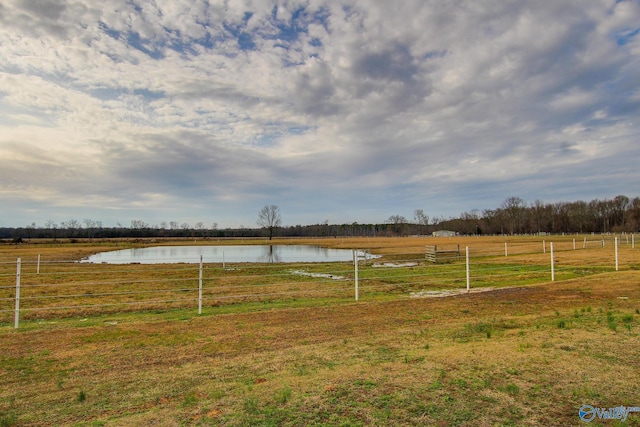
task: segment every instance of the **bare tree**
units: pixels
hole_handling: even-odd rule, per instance
[[[69,219],[71,220],[61,222],[62,229],[63,228],[68,229],[68,233],[70,237],[75,237],[76,231],[76,230],[80,230],[81,226],[80,222],[76,219]]]
[[[513,196],[506,199],[502,204],[502,208],[509,222],[510,230],[510,234],[514,234],[519,232],[521,223],[522,222],[526,206],[523,198]]]
[[[429,216],[425,214],[423,210],[421,209],[416,209],[414,212],[414,219],[416,223],[418,226],[419,232],[422,234],[425,230],[426,232],[426,226],[428,226],[429,222]]]
[[[279,207],[275,205],[266,205],[258,212],[258,217],[257,224],[264,228],[267,228],[269,232],[269,240],[271,240],[276,229],[281,226],[281,216]]]
[[[87,235],[90,241],[92,240],[97,225],[96,221],[95,221],[91,219],[84,219],[83,221],[85,225],[85,229],[87,230]]]
[[[202,237],[205,237],[206,232],[204,223],[200,221],[195,224],[195,230],[199,231]]]
[[[536,199],[534,203],[532,203],[530,208],[533,218],[534,222],[535,230],[539,235],[541,231],[541,223],[543,215],[544,209],[544,203],[540,199]]]
[[[404,216],[397,214],[396,215],[392,215],[388,218],[386,222],[393,225],[392,230],[397,234],[404,234],[405,225],[408,221],[407,220]]]
[[[392,224],[397,225],[407,223],[407,219],[403,216],[398,214],[394,215],[392,215],[388,218],[386,222]]]
[[[32,222],[32,223],[26,226],[25,229],[27,234],[27,238],[30,240],[33,236],[37,227],[35,222]]]
[[[141,230],[149,227],[149,225],[142,220],[131,220],[131,229],[137,230]]]
[[[640,225],[640,197],[636,197],[630,200],[629,209],[629,217],[631,230],[638,230]]]
[[[46,221],[45,225],[48,230],[50,230],[51,233],[55,242],[56,239],[56,231],[58,227],[58,224],[52,220],[50,219]]]

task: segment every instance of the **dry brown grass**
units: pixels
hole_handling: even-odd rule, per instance
[[[629,251],[625,271],[604,273],[569,280],[445,298],[377,299],[317,307],[274,308],[253,312],[219,314],[213,306],[199,317],[190,310],[177,310],[160,313],[124,313],[72,319],[50,318],[15,331],[9,326],[0,326],[0,419],[6,425],[437,425],[441,426],[548,425],[579,425],[578,408],[585,403],[597,406],[640,406],[638,349],[640,345],[640,272],[628,266],[638,264],[638,253]],[[367,239],[347,245],[374,248],[386,241]],[[384,252],[411,253],[391,239]],[[631,415],[625,425],[640,425],[640,415]],[[572,262],[572,253],[560,253],[560,262]],[[71,255],[93,248],[65,249]],[[416,239],[415,250],[421,249],[420,239]]]

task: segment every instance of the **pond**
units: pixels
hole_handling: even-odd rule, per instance
[[[162,246],[143,248],[136,248],[105,252],[92,255],[81,261],[89,263],[126,264],[134,263],[147,264],[188,263],[199,263],[201,255],[204,263],[289,263],[340,262],[353,260],[352,249],[332,249],[309,245],[239,245],[237,246]],[[378,256],[367,255],[372,259]]]

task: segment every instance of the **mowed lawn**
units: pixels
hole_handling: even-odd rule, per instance
[[[84,317],[52,317],[39,321],[29,320],[16,332],[8,322],[0,326],[0,426],[49,425],[105,426],[176,425],[429,425],[441,426],[548,425],[581,425],[577,410],[586,403],[595,407],[640,406],[640,271],[636,269],[638,255],[633,254],[636,263],[617,272],[611,271],[573,279],[438,298],[376,299],[294,308],[265,304],[262,310],[243,311],[240,303],[236,310],[207,306],[200,317],[191,309],[101,314]],[[640,425],[640,414],[631,413],[625,423],[596,420],[588,425]]]

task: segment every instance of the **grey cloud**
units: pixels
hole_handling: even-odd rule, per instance
[[[62,15],[65,9],[65,5],[60,3],[59,1],[51,0],[22,0],[18,2],[18,6],[30,12],[38,18],[42,20],[48,20],[57,21]]]
[[[379,52],[369,52],[364,54],[355,61],[353,68],[355,74],[378,80],[391,81],[398,81],[404,83],[411,81],[419,70],[408,50],[402,46],[397,45],[390,49]]]
[[[292,101],[296,108],[300,108],[304,113],[316,116],[333,116],[341,113],[341,106],[334,97],[336,90],[336,83],[329,65],[322,61],[313,61],[312,66],[308,69],[298,74],[293,91],[293,97]]]
[[[264,185],[275,179],[271,175],[267,157],[251,149],[231,146],[197,131],[191,132],[184,131],[174,134],[151,134],[138,136],[141,148],[137,149],[120,147],[115,150],[105,149],[105,161],[117,179],[118,186],[127,185],[126,194],[145,192],[171,193],[184,198],[197,197],[201,195],[208,197],[222,197],[231,193],[241,194],[253,187]]]
[[[19,0],[12,4],[10,3],[4,6],[0,11],[0,21],[4,26],[18,30],[18,31],[35,37],[44,36],[50,36],[60,40],[67,37],[71,29],[69,19],[74,19],[87,9],[81,5],[74,5],[73,11],[69,12],[67,2],[61,2],[53,0]]]
[[[1,182],[13,182],[11,197],[31,184],[76,204],[79,196],[101,195],[112,204],[127,206],[127,200],[139,198],[143,206],[153,193],[173,202],[159,209],[177,209],[178,202],[195,207],[204,196],[212,203],[227,199],[229,211],[279,197],[294,206],[320,206],[309,194],[338,199],[343,211],[402,213],[408,215],[416,208],[428,209],[429,202],[459,211],[496,206],[508,195],[536,195],[535,185],[545,186],[541,199],[587,193],[592,186],[618,194],[639,178],[629,163],[638,156],[640,97],[640,41],[628,31],[640,17],[636,2],[610,4],[569,0],[557,3],[481,1],[429,2],[289,2],[274,14],[274,2],[176,2],[164,4],[102,2],[9,1],[0,4],[0,73],[0,112]],[[31,158],[13,143],[25,138],[47,145],[51,161]],[[601,182],[612,176],[602,165],[622,165],[630,171],[624,182]],[[243,49],[238,38],[245,33],[252,41],[251,49]],[[150,58],[141,48],[158,54]],[[467,206],[466,199],[483,205]],[[10,175],[25,177],[24,184]],[[24,191],[25,207],[31,202]]]

